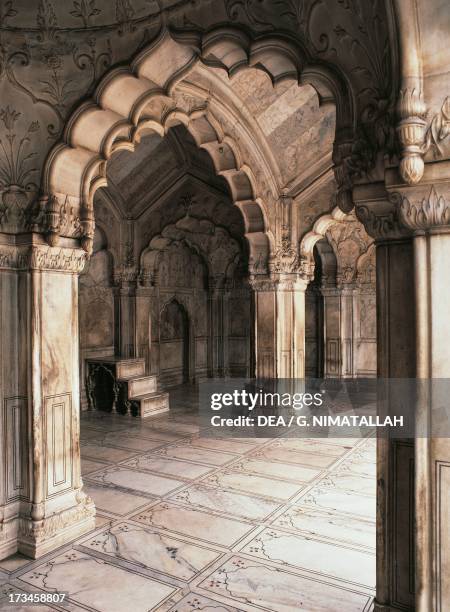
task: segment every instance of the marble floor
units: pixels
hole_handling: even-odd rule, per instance
[[[0,610],[122,612],[192,612],[276,611],[281,612],[370,612],[375,586],[375,443],[373,439],[297,439],[282,437],[267,439],[214,439],[203,436],[196,417],[197,398],[193,389],[179,389],[171,395],[171,413],[143,421],[87,412],[82,417],[82,466],[85,488],[97,505],[97,530],[34,562],[17,555],[0,562]],[[67,592],[65,605],[23,607],[8,605],[8,592]]]

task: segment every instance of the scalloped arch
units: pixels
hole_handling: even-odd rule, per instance
[[[187,112],[177,107],[173,94],[176,84],[201,60],[205,65],[219,67],[231,74],[247,67],[255,67],[266,71],[274,84],[286,78],[296,79],[299,84],[309,83],[315,87],[322,102],[335,101],[337,112],[337,133],[347,134],[354,124],[354,103],[344,80],[324,66],[308,64],[303,50],[282,38],[267,36],[254,41],[237,29],[219,28],[203,34],[192,33],[176,34],[164,30],[155,41],[135,58],[128,68],[114,68],[100,83],[92,100],[82,103],[68,121],[62,142],[55,146],[47,159],[43,187],[45,192],[59,199],[69,197],[79,202],[82,231],[81,243],[87,252],[91,250],[94,227],[93,198],[97,189],[107,185],[106,172],[107,162],[117,150],[134,150],[144,131],[152,130],[163,137],[172,126],[182,123],[192,135],[197,145],[210,154],[216,173],[227,179],[234,202],[241,210],[245,223],[245,235],[249,245],[251,270],[254,263],[268,262],[272,236],[265,219],[263,201],[255,179],[256,173],[242,161],[238,143],[229,137],[224,138],[206,104],[203,108]],[[49,239],[54,242],[58,237],[50,232]]]
[[[320,216],[318,218],[315,222],[311,231],[307,232],[303,237],[300,243],[300,252],[301,256],[308,260],[312,258],[315,244],[320,240],[326,236],[326,233],[330,227],[345,220],[349,216],[343,212],[337,205],[331,212]]]

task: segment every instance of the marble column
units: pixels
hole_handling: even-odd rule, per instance
[[[136,273],[133,272],[129,275],[121,275],[119,272],[115,280],[116,286],[114,291],[115,301],[115,320],[116,324],[115,337],[115,349],[116,355],[125,358],[130,358],[137,357],[139,352],[137,333],[136,306]]]
[[[306,279],[296,273],[271,274],[270,278],[254,278],[251,282],[254,294],[256,376],[260,378],[305,378],[305,294],[310,278]]]
[[[341,371],[342,356],[341,337],[341,292],[339,288],[333,287],[321,287],[321,293],[323,300],[323,308],[324,314],[323,319],[324,331],[323,329],[324,349],[323,353],[324,357],[324,366],[323,370],[325,378],[336,378],[340,377]]]
[[[152,329],[155,324],[153,311],[157,309],[153,305],[157,298],[155,288],[150,285],[142,284],[136,288],[135,302],[136,308],[135,314],[136,328],[136,356],[145,359],[146,365],[146,374],[151,374],[155,373],[155,366],[159,358],[156,362],[152,353],[154,339]]]
[[[376,290],[375,285],[369,284],[357,284],[352,291],[352,347],[353,377],[370,378],[376,377],[377,362],[376,317]]]
[[[0,337],[0,472],[6,476],[0,479],[0,559],[18,551],[35,559],[94,528],[95,510],[92,500],[83,493],[80,469],[79,434],[79,405],[78,274],[84,268],[86,254],[67,239],[62,247],[49,247],[39,235],[1,235],[0,240],[0,311],[2,330]]]
[[[353,378],[355,375],[355,366],[354,339],[355,332],[353,323],[354,319],[355,299],[354,288],[352,284],[348,283],[340,286],[340,307],[341,311],[340,324],[341,363],[341,369],[340,376],[343,378]]]
[[[208,304],[208,375],[212,377],[222,377],[227,375],[228,369],[228,349],[227,345],[228,331],[228,321],[226,279],[222,274],[216,277],[210,277],[209,281]]]
[[[423,178],[418,186],[405,185],[395,170],[387,170],[385,184],[359,186],[353,190],[358,216],[377,243],[378,371],[379,377],[433,379],[450,378],[450,320],[448,314],[450,295],[448,272],[450,257],[450,163],[426,164]],[[432,438],[424,435],[413,440],[378,440],[378,554],[376,612],[407,610],[442,612],[450,608],[450,441],[448,437]],[[433,423],[436,417],[432,397],[418,393],[414,409],[416,426],[422,428],[424,423]]]

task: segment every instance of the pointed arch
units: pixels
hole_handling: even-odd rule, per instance
[[[207,33],[176,33],[165,30],[126,67],[112,69],[100,83],[92,99],[80,105],[67,123],[62,142],[53,148],[46,162],[43,183],[44,192],[58,199],[68,198],[79,207],[81,224],[81,242],[86,251],[91,251],[94,226],[93,199],[97,189],[107,185],[106,171],[108,162],[118,150],[134,150],[144,132],[153,131],[163,137],[173,125],[182,123],[192,135],[197,145],[209,153],[217,173],[227,180],[234,202],[241,210],[245,223],[245,236],[249,244],[251,266],[268,261],[271,248],[270,234],[264,214],[263,196],[257,190],[256,171],[244,163],[238,143],[229,136],[224,137],[205,101],[204,106],[187,111],[177,106],[173,88],[200,61],[207,66],[221,67],[230,75],[246,67],[256,67],[268,73],[273,84],[287,78],[296,79],[299,84],[310,83],[315,87],[322,102],[332,101],[336,104],[339,133],[348,133],[354,124],[354,102],[343,78],[321,65],[309,65],[304,50],[280,37],[269,36],[253,41],[239,30],[230,28],[217,28]],[[51,239],[54,243],[58,238],[54,230]]]

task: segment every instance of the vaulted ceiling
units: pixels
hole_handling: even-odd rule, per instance
[[[250,134],[250,142],[268,152],[267,157],[279,190],[286,189],[295,195],[305,178],[323,171],[324,167],[330,167],[335,123],[335,108],[331,105],[321,105],[314,89],[310,85],[300,86],[293,80],[283,81],[274,86],[266,73],[256,68],[247,69],[229,77],[220,69],[198,66],[175,89],[180,98],[192,106],[210,104],[209,97],[213,85],[216,91],[218,82],[226,94],[220,101],[224,111],[216,105],[214,111],[225,133],[235,133],[237,126],[227,115],[228,110],[232,110],[241,128]],[[207,152],[199,148],[183,124],[171,128],[164,137],[150,132],[144,136],[134,152],[122,150],[113,157],[108,166],[108,192],[126,217],[137,218],[183,176],[190,175],[208,184],[229,197],[227,182],[221,177],[216,176],[213,164]],[[186,88],[195,87],[195,95],[186,95]]]

